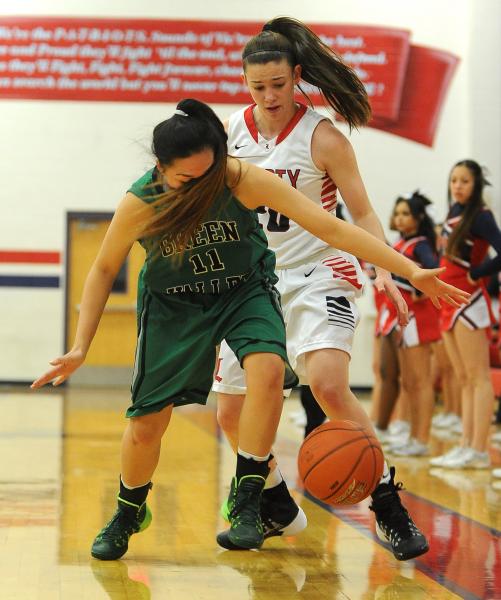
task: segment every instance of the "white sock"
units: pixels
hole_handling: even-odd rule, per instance
[[[391,477],[390,472],[388,465],[386,461],[384,461],[383,475],[382,476],[379,483],[381,484],[382,483],[386,484],[390,482]]]
[[[254,460],[258,462],[263,462],[268,460],[270,455],[270,453],[269,453],[265,456],[259,456],[243,451],[239,446],[238,450],[238,454],[244,457],[245,458]]]
[[[277,465],[268,475],[264,486],[264,490],[273,488],[279,485],[283,481],[283,477]]]

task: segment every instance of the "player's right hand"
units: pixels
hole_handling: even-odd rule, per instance
[[[30,386],[33,390],[39,388],[52,381],[52,386],[58,386],[68,378],[85,360],[85,356],[81,350],[72,350],[61,357],[55,358],[49,363],[53,367],[34,381]]]

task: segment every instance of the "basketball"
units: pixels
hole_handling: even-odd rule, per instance
[[[298,469],[305,488],[312,496],[330,505],[347,505],[357,503],[369,496],[374,490],[382,476],[384,460],[383,453],[379,442],[375,436],[356,423],[348,420],[337,420],[324,423],[309,434],[302,443],[298,457]]]

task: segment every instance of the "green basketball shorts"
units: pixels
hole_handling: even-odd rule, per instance
[[[156,412],[171,404],[177,406],[194,403],[205,404],[212,385],[216,356],[216,347],[224,338],[242,365],[246,354],[262,352],[276,354],[282,357],[286,365],[284,389],[297,385],[298,380],[288,362],[286,350],[285,328],[279,302],[279,294],[267,279],[252,277],[232,290],[219,296],[212,296],[192,293],[171,295],[160,294],[140,286],[138,297],[138,337],[132,385],[132,404],[125,413],[129,418]]]

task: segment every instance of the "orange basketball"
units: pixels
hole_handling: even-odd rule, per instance
[[[354,422],[346,420],[338,420],[325,423],[310,433],[303,442],[298,455],[298,469],[305,488],[310,494],[325,503],[332,505],[344,505],[358,503],[372,493],[382,476],[384,459],[380,444],[376,437]]]

